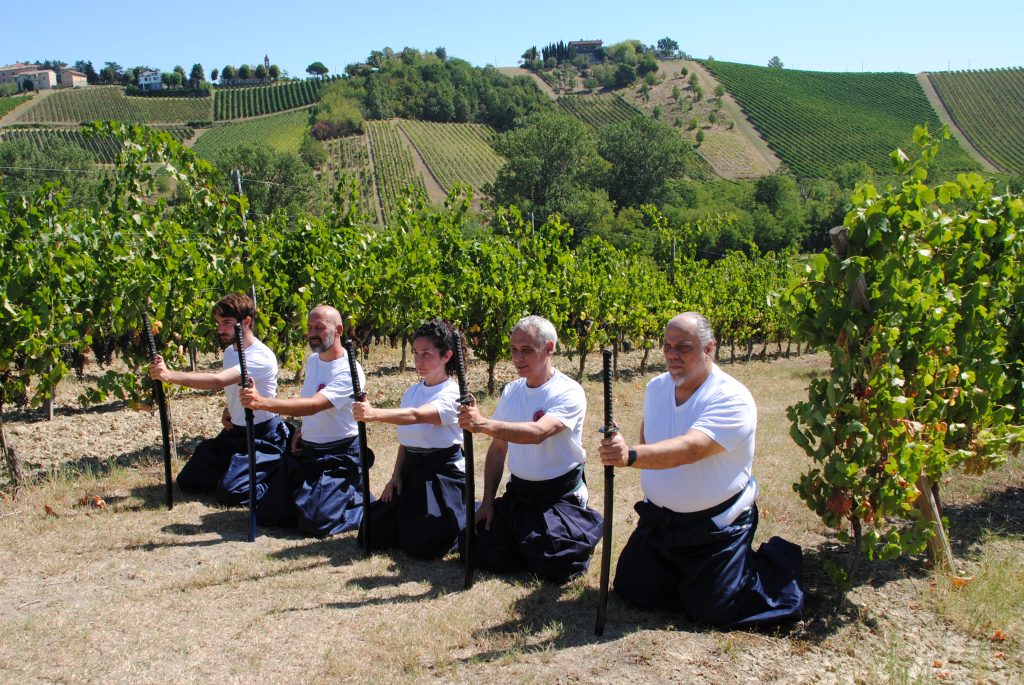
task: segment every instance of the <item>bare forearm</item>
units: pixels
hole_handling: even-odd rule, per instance
[[[219,390],[231,384],[230,380],[214,374],[199,372],[177,371],[168,369],[165,380],[167,382],[186,387],[202,390]],[[233,382],[237,383],[241,380],[237,379]]]
[[[507,448],[507,443],[502,443],[495,439],[488,450],[485,461],[484,480],[484,488],[483,503],[492,503],[495,497],[504,471],[504,467]]]
[[[370,422],[378,422],[404,426],[417,424],[432,423],[440,424],[439,413],[428,404],[426,407],[407,407],[391,409],[384,409],[373,407],[368,408],[365,413],[364,420]]]
[[[253,404],[253,409],[262,410],[284,415],[300,417],[313,415],[331,406],[329,401],[318,395],[310,398],[268,398],[262,397]]]
[[[555,433],[550,427],[539,422],[508,422],[488,419],[480,426],[479,431],[497,440],[519,444],[539,444]]]
[[[705,434],[698,431],[690,431],[684,435],[650,444],[636,444],[631,447],[636,451],[637,458],[633,465],[635,468],[650,469],[666,469],[694,463],[724,451],[724,449]]]

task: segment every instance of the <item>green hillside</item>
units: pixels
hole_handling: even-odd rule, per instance
[[[490,142],[494,136],[493,129],[477,124],[443,124],[413,120],[400,120],[399,125],[412,141],[435,177],[447,193],[459,182],[470,186],[479,192],[486,184],[492,183],[504,161],[492,148]]]
[[[31,96],[14,96],[0,97],[0,117],[4,116],[21,104],[28,100]]]
[[[642,116],[643,112],[627,102],[620,94],[599,94],[597,95],[564,95],[558,98],[557,103],[566,112],[576,117],[595,128],[606,125],[622,123],[633,117]]]
[[[212,119],[212,97],[164,97],[126,96],[120,86],[92,86],[87,88],[62,89],[41,94],[14,114],[14,120],[19,123],[76,123],[87,121],[114,119],[130,123],[147,124],[169,124]]]
[[[80,130],[63,128],[55,129],[40,128],[38,129],[0,129],[0,142],[7,142],[25,140],[38,149],[46,149],[52,147],[55,142],[69,143],[82,148],[91,154],[98,164],[113,164],[119,148],[116,141],[108,137],[88,136]],[[163,130],[180,142],[190,139],[194,132],[190,127],[171,127]]]
[[[219,124],[201,134],[194,145],[194,150],[201,156],[211,159],[219,150],[245,144],[258,145],[270,147],[279,152],[297,153],[303,140],[303,136],[309,128],[309,113],[304,109],[240,122]]]
[[[415,169],[411,152],[403,140],[398,128],[398,122],[394,120],[366,122],[375,177],[382,217],[385,223],[389,223],[394,219],[399,199],[404,189],[411,187],[426,192],[422,177]]]
[[[914,75],[901,73],[834,73],[802,71],[709,61],[704,64],[736,99],[768,144],[795,173],[801,176],[824,176],[841,163],[864,161],[879,173],[891,172],[889,154],[897,147],[913,152],[912,135],[915,126],[925,124],[933,131],[940,129],[941,123]],[[980,168],[959,145],[950,140],[936,160],[937,171],[945,172]]]
[[[1024,68],[976,71],[940,72],[927,74],[954,122],[975,147],[990,161],[1006,173],[1024,174]]]
[[[214,98],[214,119],[225,120],[243,118],[280,112],[312,104],[319,100],[321,87],[325,81],[318,79],[310,79],[301,81],[291,81],[273,85],[237,88],[217,88]]]

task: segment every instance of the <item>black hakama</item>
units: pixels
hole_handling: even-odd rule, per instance
[[[297,524],[300,531],[310,536],[323,537],[358,528],[361,522],[364,510],[361,486],[361,475],[358,437],[351,437],[336,442],[319,444],[300,442],[303,451],[298,455],[290,454],[288,460],[289,475],[293,486],[293,500],[297,513]]]
[[[375,501],[370,506],[370,549],[398,548],[415,557],[425,559],[439,558],[456,548],[459,538],[465,527],[465,473],[456,466],[462,458],[461,446],[455,445],[449,448],[431,449],[405,448],[401,472],[401,494],[395,494],[389,502]]]
[[[582,465],[557,478],[543,481],[530,481],[512,476],[503,495],[495,499],[490,531],[480,522],[477,527],[475,562],[477,567],[501,573],[528,571],[543,579],[559,583],[565,582],[586,572],[593,552],[602,534],[603,518],[599,513],[581,505],[575,492],[582,482],[583,470]]]
[[[643,500],[634,506],[640,517],[638,525],[619,556],[614,583],[616,593],[645,608],[681,611],[692,621],[730,628],[741,628],[799,619],[804,606],[804,594],[798,583],[802,573],[802,552],[799,546],[775,536],[754,552],[751,546],[758,521],[758,509],[755,504],[722,530],[710,519],[728,508],[735,501],[735,497],[711,509],[689,513],[678,513]]]
[[[178,488],[187,493],[214,493],[219,502],[226,505],[239,505],[248,503],[249,473],[248,447],[245,427],[235,426],[230,430],[224,429],[216,437],[202,441],[177,477]],[[254,427],[256,466],[256,479],[257,521],[262,525],[273,525],[291,518],[291,501],[283,457],[289,438],[289,431],[285,422],[276,416]]]

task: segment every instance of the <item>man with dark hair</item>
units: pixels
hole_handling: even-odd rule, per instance
[[[276,394],[278,367],[277,358],[269,348],[253,335],[252,326],[255,309],[252,299],[241,293],[232,293],[220,299],[213,307],[219,341],[223,348],[223,369],[217,373],[178,371],[168,368],[160,355],[151,360],[149,372],[152,379],[196,389],[209,390],[224,389],[227,404],[222,415],[223,430],[215,437],[201,442],[176,478],[182,492],[213,493],[221,503],[229,505],[241,504],[247,501],[249,485],[247,444],[244,409],[240,400],[241,373],[238,352],[234,344],[234,324],[241,323],[248,375],[260,392],[271,397]],[[256,469],[257,520],[263,525],[279,524],[292,516],[282,459],[288,438],[287,427],[277,414],[257,410],[254,414]]]
[[[615,592],[643,607],[682,611],[690,620],[731,628],[768,624],[800,618],[805,598],[799,585],[802,553],[798,546],[775,536],[754,552],[750,546],[758,523],[757,486],[752,474],[757,409],[749,390],[714,364],[715,336],[706,318],[692,311],[673,317],[664,331],[664,350],[667,372],[651,380],[646,391],[639,441],[630,447],[620,433],[601,441],[600,454],[604,466],[642,468],[641,481],[645,499],[635,505],[639,523],[619,556],[614,584]]]
[[[529,571],[544,579],[561,583],[584,574],[602,531],[602,516],[588,507],[588,491],[582,475],[586,453],[582,446],[582,433],[587,401],[582,386],[552,367],[552,358],[558,337],[551,322],[539,316],[528,316],[517,322],[509,336],[513,363],[520,378],[507,385],[490,420],[482,416],[475,403],[461,407],[458,420],[463,429],[488,435],[493,439],[486,455],[483,500],[477,512],[476,565],[497,572]],[[507,454],[511,476],[504,495],[496,498]]]
[[[357,425],[352,413],[353,387],[349,360],[341,341],[344,331],[340,314],[334,307],[319,305],[310,312],[307,319],[307,340],[313,353],[306,359],[304,383],[299,398],[277,398],[272,395],[266,396],[255,386],[241,391],[242,405],[255,411],[270,411],[303,418],[301,430],[295,432],[287,460],[291,500],[298,527],[304,534],[320,537],[358,528],[364,513]],[[361,389],[366,387],[362,367],[355,363]]]

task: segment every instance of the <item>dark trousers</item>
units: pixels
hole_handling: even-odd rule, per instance
[[[640,520],[619,557],[614,582],[615,592],[645,608],[682,611],[691,621],[732,628],[739,628],[799,619],[803,611],[804,595],[799,583],[802,571],[802,552],[800,547],[775,536],[754,552],[751,545],[758,522],[758,512],[755,504],[730,525],[720,529],[710,518],[724,510],[731,501],[703,512],[677,513],[642,500],[635,505]]]
[[[457,546],[459,538],[465,527],[465,473],[455,465],[463,456],[459,445],[450,448],[434,449],[406,448],[401,473],[401,493],[394,496],[389,502],[375,501],[370,506],[370,549],[398,548],[417,558],[429,559],[442,557]]]
[[[357,436],[334,442],[323,444],[300,442],[303,451],[298,455],[288,455],[288,470],[292,488],[292,499],[299,530],[308,535],[322,537],[359,528],[364,512],[364,504],[361,486],[360,449]]]
[[[202,441],[177,477],[177,484],[184,493],[214,493],[218,501],[226,505],[238,505],[248,503],[249,473],[248,449],[245,428],[236,426],[221,431],[216,437]],[[288,443],[289,433],[287,426],[278,416],[254,427],[255,438],[257,521],[262,525],[277,525],[290,516],[289,488],[283,460],[283,455]]]
[[[477,527],[475,550],[475,566],[501,573],[528,571],[546,580],[561,583],[585,573],[594,550],[602,534],[603,518],[599,513],[580,505],[574,492],[582,481],[582,466],[557,478],[544,481],[528,481],[512,476],[504,494],[495,499],[492,522],[489,531],[481,522]]]

